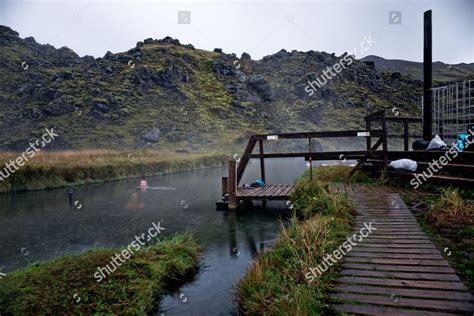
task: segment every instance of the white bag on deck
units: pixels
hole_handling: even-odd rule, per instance
[[[446,143],[437,135],[431,140],[431,141],[427,148],[427,150],[436,149],[446,149],[447,147]]]
[[[415,172],[417,169],[417,163],[414,161],[410,159],[401,159],[397,160],[390,162],[390,167],[397,169],[407,170],[413,172]]]

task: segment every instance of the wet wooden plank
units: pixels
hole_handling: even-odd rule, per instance
[[[405,259],[436,260],[445,260],[440,254],[423,254],[417,253],[419,254],[413,253],[378,253],[368,252],[354,251],[358,249],[356,248],[350,252],[345,256],[354,257],[362,257],[373,258],[396,259]]]
[[[237,188],[237,197],[251,199],[253,198],[260,199],[276,197],[275,198],[283,197],[281,198],[288,197],[291,192],[295,189],[293,184],[268,184],[263,187],[253,188],[249,189],[245,189],[242,187]]]
[[[414,248],[410,249],[386,248],[372,248],[368,247],[356,246],[355,248],[354,246],[352,251],[372,252],[375,253],[402,253],[423,254],[439,254],[439,251],[436,249],[418,249]]]
[[[363,226],[365,224],[363,223],[368,223],[372,222],[372,225],[377,225],[377,227],[380,227],[387,228],[387,226],[394,226],[398,228],[402,228],[398,226],[406,226],[419,228],[419,226],[415,219],[403,218],[395,220],[397,221],[385,222],[379,222],[377,217],[371,217],[364,218],[356,221],[355,225],[359,226]]]
[[[448,266],[448,263],[444,260],[422,260],[400,259],[383,259],[373,258],[353,257],[346,257],[346,262],[363,263],[365,262],[370,263],[377,264],[400,265],[415,265],[436,266]]]
[[[377,232],[373,233],[365,239],[365,240],[369,241],[373,239],[387,239],[392,240],[403,239],[424,240],[429,240],[427,236],[421,233],[412,232],[408,232],[403,235],[398,234],[385,231],[382,231],[378,233]]]
[[[417,229],[412,229],[406,228],[398,230],[396,229],[380,229],[382,228],[375,226],[377,225],[372,225],[372,226],[377,229],[371,233],[368,237],[374,236],[377,234],[381,235],[388,234],[400,234],[400,238],[405,238],[405,236],[409,236],[410,234],[414,234],[414,236],[419,235],[423,236],[427,238],[426,234],[424,234],[421,230]],[[357,228],[352,231],[353,232],[359,232],[362,227],[361,228]]]
[[[267,186],[261,189],[256,196],[260,196],[258,197],[264,196],[268,196],[271,191],[275,190],[275,188],[279,185],[267,185]]]
[[[386,248],[393,248],[412,249],[436,249],[436,247],[432,244],[405,244],[385,243],[360,243],[359,245],[362,247]]]
[[[335,310],[344,313],[348,313],[373,315],[396,316],[440,316],[459,315],[457,314],[441,312],[436,312],[424,310],[414,310],[400,309],[388,307],[372,306],[363,305],[345,304],[338,304],[334,306]]]
[[[413,280],[421,280],[444,281],[453,281],[460,282],[460,279],[454,274],[423,273],[413,272],[401,272],[379,271],[358,270],[350,269],[344,269],[341,271],[341,275],[349,276],[364,277],[392,278],[406,279]]]
[[[292,193],[294,189],[294,185],[292,184],[291,183],[283,193],[282,191],[282,194],[288,196],[292,194],[290,193]]]
[[[354,263],[343,263],[342,267],[350,269],[357,269],[381,271],[389,271],[412,272],[438,273],[454,274],[454,270],[449,267],[417,266],[395,265],[381,265]]]
[[[346,293],[337,293],[330,296],[333,298],[344,299],[359,302],[386,305],[409,307],[442,310],[454,312],[470,312],[474,311],[474,304],[468,302],[432,300],[424,299],[405,298],[396,300],[391,297],[375,295],[366,295]]]
[[[365,216],[357,219],[363,222],[368,222],[373,221],[377,222],[377,220],[382,220],[385,218],[391,218],[395,218],[395,215],[397,216],[396,220],[394,219],[394,221],[396,221],[400,222],[399,225],[403,223],[405,223],[411,225],[417,224],[416,219],[415,217],[412,217],[408,215],[402,214],[364,214]]]
[[[414,240],[401,238],[395,239],[385,240],[387,239],[374,238],[370,238],[370,236],[366,238],[359,244],[367,243],[371,243],[374,244],[378,243],[382,243],[403,244],[434,244],[428,239],[418,239]]]
[[[466,287],[460,282],[451,282],[429,281],[424,281],[401,279],[397,280],[393,279],[368,278],[366,277],[348,277],[344,276],[338,278],[337,281],[341,283],[350,283],[371,285],[388,286],[395,286],[409,288],[439,289],[442,290],[455,290],[466,291]]]
[[[453,291],[437,290],[415,289],[409,289],[389,287],[370,286],[362,285],[338,285],[334,288],[339,291],[366,294],[383,294],[393,296],[403,297],[426,298],[436,299],[451,300],[467,301],[474,302],[474,297],[471,293],[467,292]]]
[[[272,195],[277,196],[283,195],[282,194],[282,192],[286,189],[287,185],[280,185],[273,193],[272,191]]]

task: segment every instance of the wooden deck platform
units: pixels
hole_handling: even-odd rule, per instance
[[[266,200],[288,200],[290,196],[294,189],[294,184],[269,184],[262,187],[254,188],[249,188],[237,187],[237,200],[259,200],[257,199]]]
[[[360,228],[372,221],[376,231],[356,244],[345,257],[336,287],[338,292],[331,295],[335,302],[333,306],[339,313],[380,315],[472,315],[474,311],[474,298],[439,251],[419,226],[415,218],[397,193],[357,193],[346,190],[353,201],[357,212],[354,233],[358,233]]]

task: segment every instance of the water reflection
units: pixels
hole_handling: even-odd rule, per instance
[[[67,254],[76,254],[98,247],[113,247],[120,248],[128,244],[133,237],[149,228],[152,222],[161,221],[165,229],[164,236],[191,229],[203,249],[203,268],[193,281],[182,287],[179,292],[165,297],[162,304],[164,315],[230,315],[234,307],[233,295],[236,283],[246,271],[251,260],[260,252],[269,248],[276,237],[280,224],[279,220],[287,210],[287,206],[280,202],[268,202],[266,211],[258,208],[251,211],[221,212],[215,210],[215,203],[221,191],[221,177],[227,174],[226,168],[217,168],[142,179],[135,179],[73,188],[72,194],[66,189],[0,195],[0,266],[4,274],[39,260],[48,260]],[[268,183],[290,183],[305,170],[305,160],[290,159],[266,162]],[[244,176],[243,183],[250,182],[259,177],[259,163],[252,163]],[[142,187],[140,180],[147,180]]]

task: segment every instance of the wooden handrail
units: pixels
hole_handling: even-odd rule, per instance
[[[340,131],[332,131],[310,132],[282,133],[266,134],[261,134],[251,136],[257,140],[266,140],[289,139],[312,138],[327,138],[350,137],[360,137],[362,134],[367,132],[367,130],[342,130]],[[383,130],[371,130],[371,137],[379,137],[383,135]]]
[[[365,137],[367,141],[367,151],[361,151],[359,157],[355,151],[347,152],[357,159],[373,157],[375,155],[382,155],[384,162],[388,163],[388,138],[404,138],[404,150],[408,152],[408,143],[410,137],[419,137],[416,135],[410,135],[408,129],[409,123],[417,123],[422,121],[422,118],[412,117],[386,117],[386,110],[381,110],[368,115],[364,118],[366,122],[366,130],[351,130],[306,132],[284,133],[260,134],[251,136],[244,152],[237,167],[237,185],[239,185],[244,173],[250,159],[259,157],[260,161],[261,177],[265,182],[265,177],[264,158],[304,157],[315,160],[320,160],[325,156],[329,160],[334,159],[338,152],[314,153],[310,152],[294,153],[275,153],[265,154],[263,150],[263,141],[268,140],[291,139],[333,138],[348,137]],[[402,135],[398,134],[388,134],[387,127],[387,122],[400,122],[404,124],[404,131]],[[381,129],[372,130],[371,125],[373,121],[381,121],[382,124]],[[259,154],[253,154],[257,141],[259,144]],[[371,139],[375,137],[379,138],[374,147],[372,146]],[[382,150],[376,153],[376,149],[381,145],[383,146]]]

